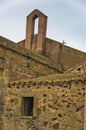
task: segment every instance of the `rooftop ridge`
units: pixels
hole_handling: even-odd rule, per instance
[[[27,81],[28,80],[22,80],[24,79],[20,80],[14,81],[10,83],[8,83],[8,85],[9,87],[18,85],[22,85],[24,88],[24,85],[28,85],[27,86],[29,85],[30,88],[30,85],[36,86],[34,85],[41,85],[39,84],[43,85],[47,84],[45,85],[50,84],[54,85],[59,84],[60,85],[61,84],[65,85],[65,83],[77,82],[75,83],[80,82],[84,82],[82,81],[86,82],[86,73],[83,74],[55,74],[48,76],[42,76],[37,78],[31,79]]]
[[[66,47],[77,51],[82,53],[86,54],[86,52],[80,50],[76,48],[74,48],[64,44],[65,43],[60,42],[50,38],[46,37],[45,40],[48,40],[56,42],[61,45],[66,46]]]
[[[11,40],[8,39],[8,38],[1,36],[0,37],[0,42],[5,42],[6,41],[8,43],[13,43],[14,45],[15,42]]]
[[[77,68],[82,66],[86,66],[86,61],[85,61],[82,63],[76,64],[76,65],[64,72],[67,73],[74,71],[73,70]]]
[[[47,17],[44,13],[37,9],[34,9],[27,17],[34,13],[34,12],[38,12]]]

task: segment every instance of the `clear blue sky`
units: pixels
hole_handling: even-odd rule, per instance
[[[26,16],[30,13],[35,9],[39,9],[40,10],[48,16],[47,36],[47,37],[61,42],[64,40],[66,43],[66,45],[73,47],[86,52],[86,0],[0,0],[0,35],[1,35],[8,38],[9,39],[15,41],[15,42],[23,40],[25,38],[26,24]]]

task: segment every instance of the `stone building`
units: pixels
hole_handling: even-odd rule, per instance
[[[50,39],[46,37],[47,23],[47,16],[40,11],[36,9],[32,13],[27,16],[26,33],[26,39],[23,40],[17,43],[15,43],[1,36],[0,37],[0,130],[86,130],[86,94],[85,90],[86,86],[86,53],[80,51],[67,46],[57,41]],[[38,19],[38,32],[35,36],[34,29],[35,31],[35,20]]]

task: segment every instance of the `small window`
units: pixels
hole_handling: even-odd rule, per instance
[[[22,97],[22,116],[33,116],[33,112],[34,102],[34,97]]]

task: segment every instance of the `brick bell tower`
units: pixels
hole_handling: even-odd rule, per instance
[[[43,14],[43,13],[36,9],[34,11],[27,16],[26,32],[26,36],[25,47],[26,48],[33,52],[36,52],[41,53],[42,51],[42,46],[43,42],[46,37],[47,22],[47,16]],[[38,17],[38,31],[37,35],[34,35],[35,21]]]

